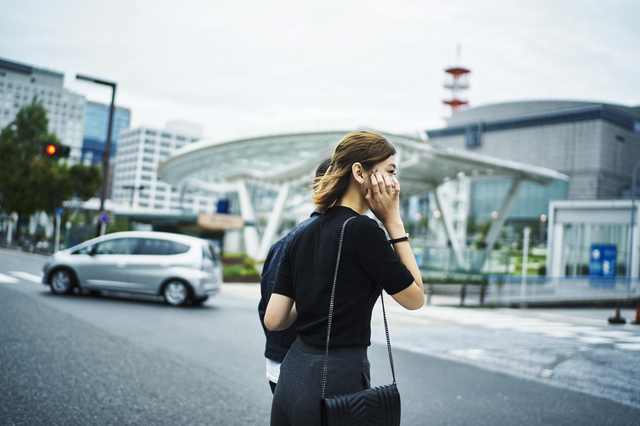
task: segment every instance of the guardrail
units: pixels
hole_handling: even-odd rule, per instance
[[[640,300],[640,279],[636,278],[617,277],[613,278],[600,278],[584,276],[566,277],[531,276],[523,277],[508,275],[488,275],[488,287],[482,296],[481,304],[499,304],[503,305],[520,304],[549,303],[600,301],[617,301]]]

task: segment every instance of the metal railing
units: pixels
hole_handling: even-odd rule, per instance
[[[487,304],[516,304],[539,303],[581,302],[590,301],[613,301],[640,300],[640,279],[624,277],[602,278],[585,276],[565,277],[531,276],[524,277],[509,275],[489,275],[488,283],[483,302]]]
[[[448,248],[426,248],[416,245],[422,255],[420,266],[422,270],[437,271],[462,272],[481,274],[499,274],[508,273],[509,271],[512,253],[499,250],[492,250],[487,255],[484,251],[470,248],[466,248],[462,250],[462,256],[464,263],[463,267],[458,267],[455,255],[452,249]]]

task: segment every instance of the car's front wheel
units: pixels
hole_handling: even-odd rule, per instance
[[[52,292],[56,294],[70,294],[75,286],[75,277],[72,272],[66,269],[56,269],[52,274],[50,280],[50,287]]]
[[[194,306],[198,306],[202,304],[207,300],[209,296],[203,296],[198,298],[196,297],[192,298],[192,303]]]
[[[178,280],[174,280],[167,283],[164,287],[163,292],[163,296],[166,302],[171,305],[176,306],[184,305],[189,298],[189,290],[187,286],[184,282]]]

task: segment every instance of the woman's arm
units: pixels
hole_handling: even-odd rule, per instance
[[[279,294],[273,293],[270,298],[265,314],[264,323],[266,328],[271,331],[277,331],[284,330],[290,327],[297,318],[297,313],[294,301],[292,298]]]
[[[424,304],[425,298],[422,277],[408,240],[403,242],[395,243],[394,248],[401,260],[401,261],[407,268],[414,278],[414,282],[407,288],[391,296],[395,299],[394,300],[406,309],[413,310],[421,308]]]
[[[367,191],[366,198],[373,212],[383,224],[391,240],[406,236],[405,228],[399,213],[399,203],[400,183],[395,179],[377,172],[371,173],[372,187],[378,190],[374,195],[371,191]],[[408,241],[404,241],[393,244],[394,249],[401,261],[407,268],[415,280],[410,286],[392,296],[400,305],[410,310],[418,309],[423,306],[425,301],[422,277],[410,245]]]

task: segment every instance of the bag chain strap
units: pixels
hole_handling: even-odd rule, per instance
[[[345,228],[347,223],[356,216],[354,216],[346,220],[343,224],[339,241],[338,252],[330,301],[326,343],[323,370],[322,386],[321,393],[321,400],[324,400],[328,367],[329,342],[334,306],[335,293],[338,271]],[[386,338],[391,369],[393,381],[393,384],[396,384],[395,372],[391,348],[386,315],[382,291],[382,287],[379,285],[382,307]]]

